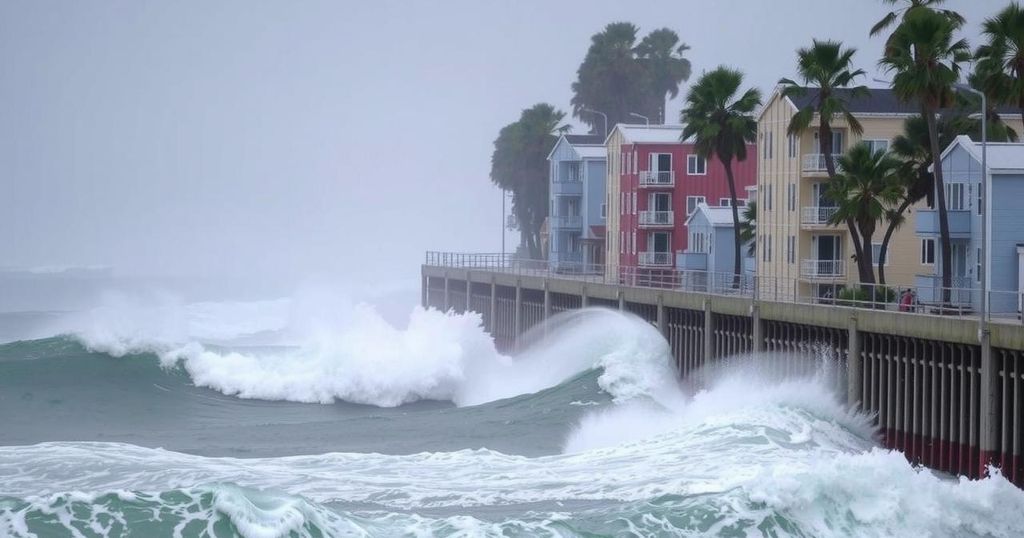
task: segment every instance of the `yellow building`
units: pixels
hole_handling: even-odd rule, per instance
[[[761,110],[758,119],[758,175],[757,268],[763,297],[791,298],[795,293],[804,298],[834,296],[839,286],[858,283],[858,271],[853,257],[854,246],[847,228],[827,225],[827,221],[835,212],[834,204],[824,196],[828,177],[819,144],[816,114],[809,128],[793,136],[787,134],[790,120],[799,110],[816,98],[817,90],[810,87],[803,96],[791,98],[783,96],[778,88]],[[890,89],[872,89],[868,96],[848,99],[848,108],[864,128],[861,134],[852,133],[844,118],[833,119],[833,154],[842,154],[854,144],[864,141],[879,149],[887,148],[893,138],[902,133],[904,120],[919,113],[913,107],[900,102]],[[912,209],[908,211],[906,223],[895,232],[888,250],[885,274],[887,286],[908,287],[914,284],[914,275],[923,271],[921,241],[914,233]],[[872,238],[876,265],[885,228],[883,223]]]

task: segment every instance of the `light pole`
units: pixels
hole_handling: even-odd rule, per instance
[[[964,91],[978,95],[981,99],[981,136],[982,154],[981,159],[982,175],[980,182],[981,228],[981,260],[979,260],[981,267],[980,275],[981,287],[981,311],[979,325],[979,341],[987,329],[989,305],[988,288],[990,266],[989,259],[988,231],[989,209],[989,175],[987,167],[987,109],[986,96],[983,92],[962,83],[958,83],[953,86],[958,91]]]
[[[608,123],[608,119],[606,114],[602,112],[585,107],[581,107],[580,112],[586,112],[600,115],[603,119],[603,127],[604,125],[603,137],[606,138],[608,134],[607,127]]]
[[[648,117],[634,112],[630,112],[629,114],[630,116],[639,118],[644,120],[646,126],[650,126],[650,122]]]

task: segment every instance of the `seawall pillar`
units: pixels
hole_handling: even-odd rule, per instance
[[[450,308],[449,285],[450,285],[448,272],[446,270],[444,277],[444,299],[443,303],[445,312],[447,312]]]
[[[522,322],[522,286],[521,279],[517,279],[516,282],[514,308],[514,328],[513,326],[514,334],[513,334],[515,345],[514,343],[514,348],[518,347],[519,338],[521,334]]]
[[[751,314],[752,328],[752,351],[756,353],[764,351],[765,347],[763,328],[761,321],[759,305],[755,304],[751,306],[750,316]]]
[[[987,476],[987,466],[998,462],[1001,449],[996,427],[1001,418],[995,414],[998,407],[998,385],[1000,381],[997,368],[992,351],[989,330],[985,329],[980,332],[980,392],[979,453],[980,457],[978,476]]]
[[[847,401],[849,406],[853,409],[860,409],[863,384],[862,370],[861,343],[856,316],[851,316],[848,321],[847,377]]]
[[[705,299],[703,304],[704,316],[704,332],[703,345],[704,360],[705,364],[715,357],[715,319],[712,307],[712,303],[709,299]]]
[[[667,336],[667,325],[663,294],[658,294],[657,301],[656,320],[659,333],[663,336]]]

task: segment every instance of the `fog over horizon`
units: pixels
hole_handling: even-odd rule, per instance
[[[370,285],[417,281],[424,250],[499,251],[501,194],[488,178],[492,145],[500,128],[536,102],[548,102],[569,114],[570,87],[594,33],[613,21],[632,21],[644,34],[658,27],[672,28],[688,46],[694,76],[722,64],[740,68],[767,97],[778,78],[794,76],[795,50],[817,37],[837,39],[858,49],[855,62],[870,73],[862,82],[872,87],[883,39],[869,39],[868,30],[891,7],[880,1],[698,2],[677,0],[650,2],[444,2],[444,10],[429,2],[106,2],[102,3],[13,1],[0,4],[0,267],[105,266],[119,276],[176,277],[274,282],[283,286],[318,278]],[[968,18],[962,35],[976,46],[981,22],[1004,5],[1004,1],[949,0],[945,5]],[[669,120],[676,120],[688,82],[667,109]],[[510,249],[519,235],[508,233]]]

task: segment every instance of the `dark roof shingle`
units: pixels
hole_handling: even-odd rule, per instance
[[[917,105],[912,102],[903,102],[898,99],[892,89],[884,88],[869,89],[867,95],[853,96],[850,88],[840,88],[833,91],[838,96],[843,96],[847,103],[848,110],[853,113],[900,114],[913,114],[920,113]],[[818,88],[808,87],[803,94],[789,97],[797,108],[801,109],[814,103],[820,93]]]
[[[570,144],[588,144],[601,145],[604,143],[604,139],[601,135],[578,134],[566,134],[565,137]]]

